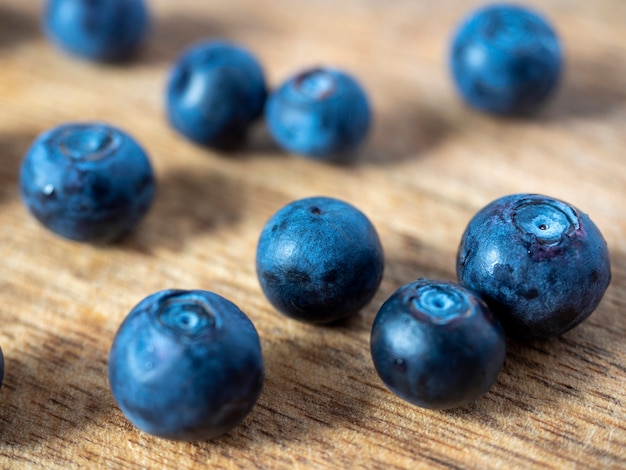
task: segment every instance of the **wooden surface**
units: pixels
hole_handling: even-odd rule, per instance
[[[42,38],[38,25],[41,1],[0,0],[0,341],[6,360],[5,382],[0,392],[0,468],[191,468],[195,466],[256,468],[626,468],[625,386],[626,286],[626,2],[619,0],[550,0],[530,2],[552,19],[563,40],[568,66],[558,95],[540,115],[528,120],[498,120],[473,113],[460,104],[449,80],[445,59],[450,32],[458,20],[480,2],[457,0],[422,1],[318,0],[149,1],[155,15],[153,34],[136,61],[123,66],[102,66],[81,62],[56,51]],[[477,403],[454,412],[425,411],[404,403],[386,390],[374,371],[369,354],[369,330],[378,307],[399,286],[421,276],[454,280],[455,253],[463,230],[473,214],[492,199],[513,192],[540,192],[567,200],[589,214],[603,232],[611,250],[613,280],[598,310],[582,325],[558,339],[528,344],[509,343],[505,367],[495,387]],[[229,298],[251,317],[261,336],[267,376],[260,401],[242,425],[214,443],[172,443],[138,432],[119,411],[107,386],[107,356],[114,334],[125,315],[145,295],[169,287],[209,289]],[[376,127],[357,163],[347,169],[285,156],[272,145],[261,126],[243,153],[227,156],[191,145],[168,128],[163,117],[163,90],[169,66],[184,45],[204,37],[220,37],[239,42],[257,53],[273,86],[298,69],[315,64],[333,64],[356,74],[369,92],[375,109]],[[158,174],[159,194],[151,213],[134,233],[109,249],[68,242],[45,231],[27,214],[18,196],[17,177],[22,156],[37,133],[66,121],[95,119],[111,122],[133,134],[148,149]],[[260,291],[253,264],[257,239],[264,222],[285,203],[311,195],[329,195],[354,203],[369,216],[379,231],[386,254],[385,278],[374,300],[354,319],[336,327],[314,327],[286,319],[273,310]]]

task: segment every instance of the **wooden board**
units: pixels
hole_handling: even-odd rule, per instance
[[[89,468],[431,468],[626,468],[625,385],[626,337],[626,47],[626,3],[621,0],[550,0],[529,2],[552,19],[564,43],[568,66],[558,95],[540,115],[526,120],[495,119],[474,113],[458,102],[445,64],[450,33],[459,19],[480,2],[457,0],[424,1],[318,0],[149,1],[155,16],[153,35],[136,61],[123,66],[96,65],[75,60],[50,47],[38,30],[41,1],[0,0],[0,343],[6,359],[6,378],[0,393],[0,468]],[[509,342],[506,365],[494,389],[475,404],[453,412],[426,411],[406,404],[387,391],[375,373],[369,354],[369,331],[378,307],[396,288],[421,276],[454,280],[456,248],[467,222],[478,209],[497,197],[514,192],[540,192],[567,200],[589,213],[604,234],[611,250],[613,281],[600,306],[587,322],[557,339],[526,344]],[[114,335],[125,314],[145,295],[169,287],[209,289],[229,298],[248,314],[260,332],[266,365],[265,388],[256,407],[241,426],[215,442],[173,443],[138,432],[123,416],[109,393],[106,357]],[[350,167],[329,166],[281,154],[260,127],[243,153],[229,156],[191,145],[168,128],[163,117],[163,90],[170,65],[183,46],[207,36],[237,41],[257,53],[273,86],[298,69],[317,64],[332,64],[354,73],[369,91],[375,111],[376,126],[357,163]],[[159,193],[153,210],[137,230],[120,243],[105,249],[66,241],[43,230],[20,203],[17,180],[21,158],[37,133],[66,121],[96,120],[108,121],[132,133],[149,151],[159,178]],[[254,266],[255,247],[262,225],[282,204],[311,195],[329,195],[354,203],[369,216],[379,231],[387,257],[383,283],[373,301],[355,319],[336,327],[314,327],[286,319],[274,312],[259,289]]]

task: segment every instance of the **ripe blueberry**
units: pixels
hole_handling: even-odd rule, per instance
[[[239,146],[245,139],[246,133],[251,124],[261,115],[266,100],[267,92],[263,70],[257,60],[247,51],[235,45],[216,41],[199,43],[185,51],[173,67],[167,87],[167,114],[172,127],[193,141],[204,145],[227,149]]]
[[[355,207],[342,201],[325,197],[313,197],[292,202],[277,212],[266,224],[259,239],[256,257],[257,273],[263,292],[277,310],[289,317],[313,323],[328,323],[355,313],[371,300],[381,281],[384,265],[382,248],[375,229],[367,217]]]
[[[457,272],[460,283],[480,295],[500,319],[508,333],[519,338],[548,337],[562,334],[586,319],[598,305],[611,279],[608,247],[599,230],[589,217],[578,209],[562,201],[545,196],[533,194],[517,194],[503,197],[491,203],[479,211],[470,222],[463,235],[457,258]]]
[[[371,332],[371,353],[376,370],[387,387],[398,396],[411,403],[425,408],[446,409],[462,406],[478,399],[492,387],[503,365],[505,357],[505,336],[499,321],[489,310],[484,302],[465,288],[453,283],[420,279],[397,290],[383,305],[376,316]]]
[[[508,5],[492,5],[480,9],[468,17],[459,27],[454,38],[450,54],[450,63],[454,79],[459,92],[470,106],[491,113],[509,115],[525,114],[534,111],[549,97],[557,85],[562,66],[562,54],[558,39],[552,28],[541,16],[523,7]]]
[[[155,186],[152,168],[145,152],[129,135],[116,128],[100,123],[64,124],[43,133],[34,142],[26,155],[21,167],[20,180],[22,199],[32,214],[47,228],[60,235],[74,240],[98,243],[113,241],[136,225],[149,209],[155,192]]]
[[[147,33],[149,20],[146,6],[143,0],[48,0],[43,17],[44,30],[51,41],[70,53],[89,59],[99,61],[115,61],[125,59],[134,53]]]
[[[225,433],[241,422],[250,411],[260,395],[264,376],[262,354],[258,335],[252,323],[238,307],[219,295],[205,291],[164,290],[149,296],[133,308],[117,332],[109,355],[109,381],[114,398],[127,418],[142,431],[167,439],[188,441],[212,439]]]
[[[314,159],[323,160],[338,160],[347,158],[364,140],[370,127],[371,115],[369,103],[364,91],[354,78],[339,70],[326,68],[314,68],[305,71],[289,79],[273,92],[268,100],[265,113],[269,130],[278,144],[287,151]]]

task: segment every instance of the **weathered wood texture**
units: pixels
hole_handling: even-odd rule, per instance
[[[449,79],[445,58],[450,34],[458,19],[480,2],[456,0],[423,1],[319,0],[149,1],[155,16],[153,35],[136,61],[122,66],[102,66],[78,61],[55,50],[42,38],[38,24],[41,1],[0,0],[0,343],[6,358],[6,378],[0,393],[0,468],[91,468],[190,468],[195,466],[257,468],[626,468],[625,386],[626,286],[626,3],[622,0],[538,0],[530,2],[551,17],[564,42],[568,66],[559,94],[539,116],[525,120],[494,119],[471,112],[458,101]],[[455,251],[469,217],[492,199],[513,192],[542,192],[570,201],[591,215],[606,237],[612,254],[613,281],[602,303],[588,321],[559,339],[528,344],[509,343],[506,364],[496,386],[479,402],[455,412],[426,411],[407,405],[386,390],[374,371],[369,354],[369,330],[378,307],[398,286],[422,276],[454,280]],[[145,295],[167,287],[211,289],[231,299],[251,317],[261,335],[267,371],[261,400],[242,425],[216,442],[187,444],[163,441],[134,430],[115,405],[107,383],[107,355],[113,337],[124,315]],[[257,52],[273,85],[298,69],[318,63],[338,65],[359,77],[371,95],[376,115],[376,129],[356,164],[346,169],[282,155],[260,128],[244,152],[229,156],[193,146],[169,129],[163,117],[163,90],[169,66],[184,45],[210,35],[237,41]],[[22,156],[37,133],[68,120],[106,120],[127,130],[148,148],[158,173],[159,195],[152,211],[136,232],[108,249],[68,242],[46,232],[29,216],[19,200],[17,177]],[[255,243],[264,223],[284,203],[310,195],[330,195],[354,203],[372,219],[383,241],[387,259],[383,284],[371,304],[352,320],[337,327],[313,327],[283,318],[272,309],[260,291],[254,268]]]

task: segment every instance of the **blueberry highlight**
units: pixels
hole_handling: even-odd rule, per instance
[[[477,10],[462,22],[455,34],[450,53],[450,64],[455,84],[460,94],[469,106],[489,113],[505,115],[523,115],[535,111],[552,95],[558,84],[562,68],[562,53],[558,38],[549,23],[534,11],[519,6],[500,4],[495,4]]]
[[[446,409],[460,407],[479,399],[493,386],[503,366],[505,355],[505,335],[499,321],[489,310],[484,302],[465,288],[453,283],[420,279],[397,290],[381,307],[376,317],[372,328],[370,345],[373,362],[378,374],[387,387],[399,397],[417,406],[434,409]]]
[[[264,294],[278,311],[291,318],[316,324],[332,322],[355,314],[372,299],[382,279],[384,260],[382,247],[374,226],[363,213],[348,203],[327,197],[313,197],[292,202],[273,215],[263,229],[257,246],[256,263],[257,274]]]
[[[603,236],[588,216],[575,207],[557,199],[535,194],[517,194],[503,197],[491,203],[477,213],[469,223],[462,238],[457,257],[457,273],[460,283],[480,295],[502,322],[509,335],[521,338],[542,338],[560,335],[584,321],[598,306],[609,284],[611,277],[609,252]]]
[[[208,41],[193,46],[184,52],[172,68],[167,88],[166,108],[169,122],[175,129],[189,139],[200,144],[226,150],[230,150],[241,146],[252,123],[261,116],[267,95],[267,88],[263,71],[257,59],[248,51],[235,45],[217,41]]]
[[[59,47],[70,53],[93,61],[118,61],[126,59],[135,53],[147,34],[149,25],[149,16],[145,1],[139,0],[48,0],[46,4],[43,19],[44,30],[48,38]]]
[[[339,70],[327,68],[314,68],[305,71],[289,79],[270,95],[266,108],[265,114],[269,130],[276,142],[286,151],[313,159],[338,161],[347,160],[364,141],[370,128],[371,116],[369,101],[362,87],[354,78]]]
[[[150,208],[155,192],[155,182],[152,168],[147,155],[134,139],[124,132],[107,124],[99,123],[70,123],[49,130],[37,137],[22,162],[20,177],[20,185],[23,202],[35,218],[48,229],[61,236],[74,240],[93,243],[108,243],[114,241],[137,225]]]
[[[142,431],[171,440],[192,441],[213,439],[229,431],[241,422],[254,406],[261,392],[264,375],[263,359],[258,335],[251,321],[236,305],[215,293],[199,290],[164,290],[148,296],[131,310],[116,334],[109,356],[109,380],[113,396],[126,417]]]

